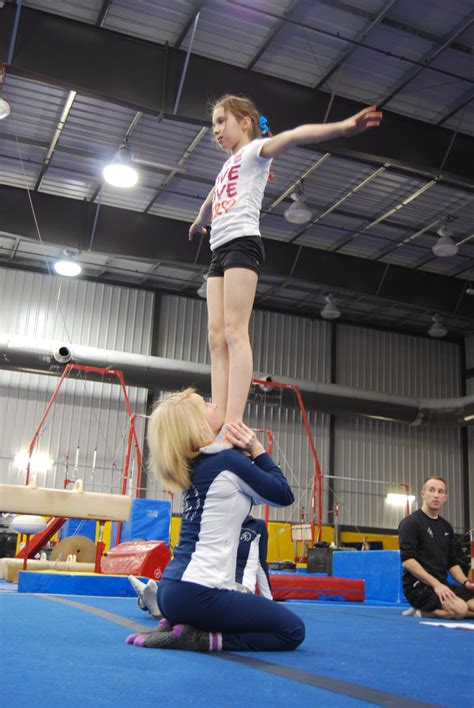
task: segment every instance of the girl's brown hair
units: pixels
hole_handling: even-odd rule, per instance
[[[252,100],[248,98],[230,94],[226,94],[217,100],[211,107],[211,113],[218,107],[222,107],[225,111],[229,111],[238,119],[250,118],[251,124],[250,134],[253,140],[262,136],[259,125],[260,115],[258,110]]]
[[[230,112],[239,120],[249,117],[251,124],[250,135],[252,140],[263,137],[271,137],[272,135],[268,127],[268,124],[265,118],[265,131],[261,131],[260,124],[261,115],[254,102],[250,99],[246,97],[231,94],[227,94],[219,98],[215,103],[211,105],[211,114],[216,108],[221,107],[226,111]],[[270,182],[275,180],[275,173],[271,169],[268,178]]]

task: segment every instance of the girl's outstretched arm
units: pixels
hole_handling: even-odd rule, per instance
[[[213,187],[206,198],[201,207],[197,217],[191,226],[189,230],[189,240],[191,241],[195,233],[206,233],[206,225],[210,222],[210,218],[212,209],[212,202],[214,191],[214,187]]]
[[[266,140],[261,149],[260,156],[268,158],[274,158],[289,148],[307,144],[316,143],[341,137],[350,137],[361,133],[370,128],[380,126],[383,114],[377,111],[375,106],[370,106],[351,117],[342,121],[324,124],[311,124],[301,125],[293,129],[278,134]]]

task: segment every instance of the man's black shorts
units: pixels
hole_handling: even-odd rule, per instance
[[[208,273],[208,277],[223,277],[225,271],[230,268],[242,268],[254,271],[259,276],[262,270],[265,260],[265,253],[262,238],[259,236],[249,236],[236,238],[224,244],[213,251],[211,262]]]
[[[431,587],[426,585],[419,580],[411,588],[403,590],[408,601],[414,608],[428,612],[438,609],[442,609],[442,604],[438,596]],[[466,601],[474,598],[474,594],[462,586],[445,583],[457,596]]]

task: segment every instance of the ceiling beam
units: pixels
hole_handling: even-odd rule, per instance
[[[443,41],[442,46],[436,46],[427,53],[423,59],[423,61],[428,67],[443,51],[451,46],[457,37],[466,31],[474,21],[474,9],[469,15],[462,19]],[[384,97],[377,102],[378,107],[382,108],[398,94],[421,73],[425,69],[422,67],[411,67],[396,83]]]
[[[328,288],[341,288],[366,296],[375,296],[446,313],[454,312],[465,284],[461,280],[391,265],[386,273],[387,264],[264,238],[266,253],[265,275],[274,277],[289,278],[316,283]],[[187,237],[188,226],[186,222],[106,206],[102,206],[95,230],[94,251],[107,255],[183,264],[187,267],[209,265],[210,251],[207,244],[199,250],[201,240],[196,239],[189,244]],[[80,245],[84,224],[90,228],[95,215],[95,204],[37,192],[30,195],[45,243],[77,249]],[[21,237],[37,240],[37,233],[27,191],[13,187],[0,186],[0,221],[3,231]],[[457,313],[472,318],[470,310],[465,303]]]
[[[169,47],[167,59],[165,46],[131,37],[25,7],[20,20],[14,57],[9,71],[25,77],[58,85],[154,115],[164,114],[171,117],[185,58],[184,52]],[[210,122],[207,107],[209,101],[229,92],[246,94],[257,99],[260,110],[271,117],[272,127],[275,133],[307,122],[323,122],[329,96],[324,92],[199,56],[192,55],[176,119],[208,126]],[[382,128],[347,140],[340,139],[318,145],[317,150],[380,163],[388,160],[415,169],[438,170],[450,143],[452,131],[394,113],[386,112]],[[471,167],[474,162],[474,138],[458,133],[445,166],[446,171],[474,185]],[[14,6],[6,5],[0,11],[0,62],[5,61],[14,18]],[[331,110],[334,121],[346,118],[362,106],[349,99],[335,97]]]
[[[269,46],[272,43],[279,32],[285,24],[285,22],[292,12],[300,0],[293,0],[280,19],[276,21],[267,37],[252,58],[248,63],[246,68],[250,70],[253,68]]]
[[[323,76],[318,81],[314,87],[317,90],[323,87],[337,70],[342,66],[352,53],[356,51],[357,46],[353,45],[348,45],[339,55]],[[364,26],[356,36],[356,40],[360,41],[366,37],[374,27],[375,27],[381,22],[391,9],[396,0],[389,0],[376,16],[370,19]]]

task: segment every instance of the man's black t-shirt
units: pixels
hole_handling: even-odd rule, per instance
[[[447,583],[447,570],[458,563],[454,546],[454,533],[451,524],[441,517],[434,519],[425,514],[420,508],[401,521],[398,532],[399,536],[401,562],[413,558],[419,562],[426,571],[443,583]],[[418,580],[404,568],[403,575],[403,586],[404,590],[410,589]]]

